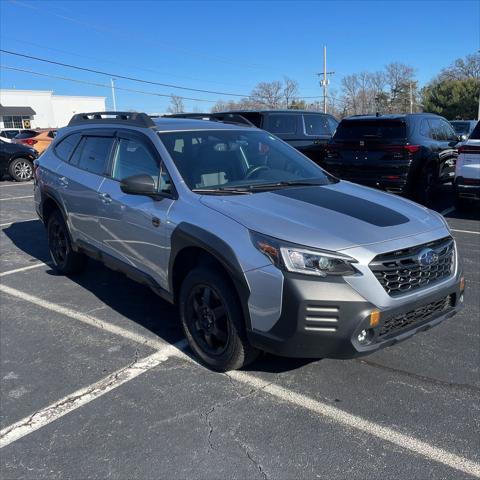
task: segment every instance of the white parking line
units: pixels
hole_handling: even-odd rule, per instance
[[[111,374],[97,382],[84,388],[78,390],[29,416],[24,418],[0,431],[0,449],[19,439],[37,430],[71,412],[85,405],[127,382],[152,369],[161,363],[167,360],[176,349],[175,345],[165,346],[148,357],[138,360],[127,366]]]
[[[410,436],[401,433],[391,428],[385,427],[358,416],[350,414],[329,404],[321,402],[277,385],[269,383],[254,376],[241,371],[233,371],[228,373],[231,378],[237,381],[259,389],[281,400],[316,413],[346,427],[355,429],[389,442],[434,461],[476,477],[480,477],[480,464],[463,457],[434,446]]]
[[[455,232],[466,233],[479,235],[480,233],[480,231],[461,230],[457,229],[451,229],[451,231]]]
[[[11,270],[4,272],[0,272],[0,277],[2,277],[26,271],[48,265],[51,265],[51,262],[43,262],[35,264]]]
[[[452,207],[447,208],[439,213],[441,213],[441,215],[446,215],[453,212],[454,210],[455,212],[455,207],[452,206]]]
[[[14,224],[27,222],[37,220],[39,220],[39,218],[37,217],[33,218],[32,218],[24,220],[16,221],[0,224],[0,228],[6,227],[10,226]]]
[[[140,344],[147,346],[153,349],[159,349],[164,348],[167,343],[156,339],[152,339],[123,328],[119,326],[105,322],[97,318],[87,314],[75,311],[66,307],[47,301],[22,291],[4,285],[0,285],[0,291],[12,296],[49,310],[98,328]]]
[[[0,188],[15,187],[30,185],[33,185],[33,182],[16,182],[18,183],[14,183],[5,185],[0,185]]]
[[[421,456],[467,474],[480,478],[480,464],[415,438],[337,408],[329,404],[321,402],[283,387],[269,383],[245,372],[234,371],[227,373],[232,379],[242,383],[259,389],[281,400],[305,409],[334,421],[339,424],[365,433],[394,444]],[[80,313],[7,286],[0,284],[0,291],[28,302],[110,332],[144,345],[156,348],[163,354],[166,344],[160,341],[156,341],[88,315]],[[37,423],[34,421],[38,413],[33,415],[2,430],[4,436],[8,439],[10,443],[49,423],[84,404],[84,403],[75,404],[74,398],[77,392],[45,408]],[[175,356],[192,361],[181,350],[186,341],[171,346],[171,356]],[[61,408],[63,401],[67,404],[73,403],[64,414]],[[101,389],[88,402],[105,393]],[[86,387],[79,391],[88,393],[92,391],[92,387]],[[29,424],[35,425],[35,429],[30,429]],[[122,384],[129,380],[125,379]]]
[[[28,195],[28,196],[10,197],[0,198],[0,201],[15,200],[30,198],[32,198],[35,196],[33,195]]]

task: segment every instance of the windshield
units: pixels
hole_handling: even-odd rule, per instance
[[[256,130],[249,131],[233,130],[197,131],[158,133],[188,187],[193,190],[238,189],[257,189],[263,186],[282,186],[289,183],[304,183],[325,184],[336,181],[319,167],[296,150],[267,132]]]

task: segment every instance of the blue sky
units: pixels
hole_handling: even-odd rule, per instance
[[[339,90],[341,77],[354,72],[380,70],[387,63],[397,61],[412,65],[416,70],[420,84],[424,84],[455,59],[480,49],[480,1],[319,1],[215,2],[72,1],[1,0],[0,39],[1,48],[128,76],[202,89],[247,94],[258,82],[280,79],[285,75],[299,81],[301,94],[307,96],[322,95],[315,73],[322,69],[322,46],[326,43],[328,50],[328,69],[335,71],[330,87]],[[1,88],[54,90],[58,95],[106,95],[108,107],[111,101],[109,89],[1,69]],[[2,65],[103,84],[110,83],[108,77],[1,54]],[[169,99],[117,90],[117,108],[164,112],[168,105]],[[172,93],[212,101],[229,98],[214,94],[184,92],[170,88],[117,80],[118,87],[168,94]],[[187,109],[210,110],[213,102],[185,101]]]

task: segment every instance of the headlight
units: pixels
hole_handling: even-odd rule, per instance
[[[274,265],[281,269],[299,273],[324,277],[328,275],[353,275],[359,273],[351,264],[357,261],[350,257],[336,253],[310,249],[285,242],[279,240],[256,232],[250,232],[251,239],[255,247],[270,259]]]

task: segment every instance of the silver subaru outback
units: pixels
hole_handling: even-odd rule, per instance
[[[139,113],[106,112],[74,115],[67,128],[60,130],[51,146],[37,161],[35,172],[35,199],[37,212],[47,229],[50,252],[56,269],[63,274],[73,274],[85,267],[88,255],[154,289],[162,298],[179,306],[181,323],[192,350],[211,368],[222,371],[243,367],[263,350],[284,356],[348,358],[369,353],[394,344],[427,329],[454,315],[463,303],[464,280],[455,242],[442,216],[409,200],[337,179],[270,133],[240,125],[200,120],[154,119]]]

